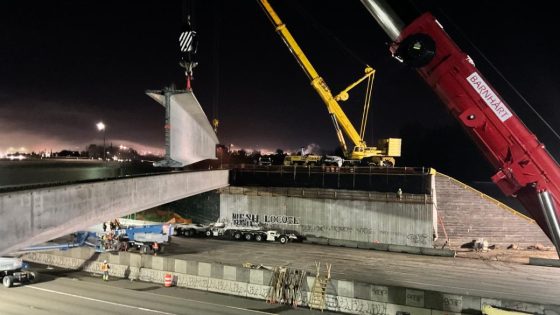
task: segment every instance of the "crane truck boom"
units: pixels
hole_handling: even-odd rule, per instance
[[[293,37],[267,0],[258,0],[261,6],[275,27],[277,32],[298,62],[310,80],[312,85],[319,95],[325,104],[332,119],[339,142],[347,159],[357,161],[366,161],[370,164],[374,164],[382,166],[395,166],[395,161],[394,157],[399,157],[401,153],[401,139],[397,138],[382,139],[378,141],[378,147],[368,147],[364,139],[366,125],[369,107],[369,101],[371,94],[371,86],[375,72],[371,67],[366,67],[364,76],[337,95],[333,96],[330,89],[325,81],[317,72]],[[367,79],[369,83],[366,94],[366,102],[362,116],[362,123],[359,133],[345,114],[338,102],[348,100],[348,91]],[[348,150],[342,130],[355,146],[352,150]],[[292,161],[288,161],[289,165],[293,165]]]
[[[414,68],[443,101],[453,115],[461,124],[496,170],[491,179],[506,195],[516,197],[553,242],[560,254],[560,167],[547,151],[544,146],[513,112],[475,66],[473,60],[457,46],[444,30],[441,24],[429,13],[425,13],[406,26],[383,0],[360,0],[393,41],[389,49],[395,57]]]

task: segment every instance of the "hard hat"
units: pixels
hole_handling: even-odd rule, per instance
[[[105,263],[107,263],[107,260],[102,261]]]

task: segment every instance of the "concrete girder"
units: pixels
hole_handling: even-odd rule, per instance
[[[90,183],[84,183],[20,191],[0,194],[0,212],[2,219],[0,226],[0,235],[2,239],[0,246],[0,255],[28,246],[40,243],[78,231],[86,229],[98,223],[141,211],[147,209],[204,192],[228,186],[228,170],[216,170],[214,171],[182,172],[160,175],[110,180]]]

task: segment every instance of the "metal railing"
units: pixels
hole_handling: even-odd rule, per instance
[[[403,193],[422,194],[431,194],[432,169],[419,167],[397,167],[393,168],[381,167],[346,167],[324,166],[274,166],[240,165],[230,170],[230,185],[237,186],[287,187],[298,187],[355,190],[385,192],[395,193],[400,189]]]

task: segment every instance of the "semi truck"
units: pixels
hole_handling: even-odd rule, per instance
[[[236,240],[255,241],[262,242],[260,241],[279,242],[284,245],[290,241],[295,241],[300,240],[300,237],[294,233],[284,233],[278,230],[272,229],[266,229],[265,227],[257,226],[243,226],[227,225],[222,222],[214,224],[206,233],[206,237],[213,237]]]

